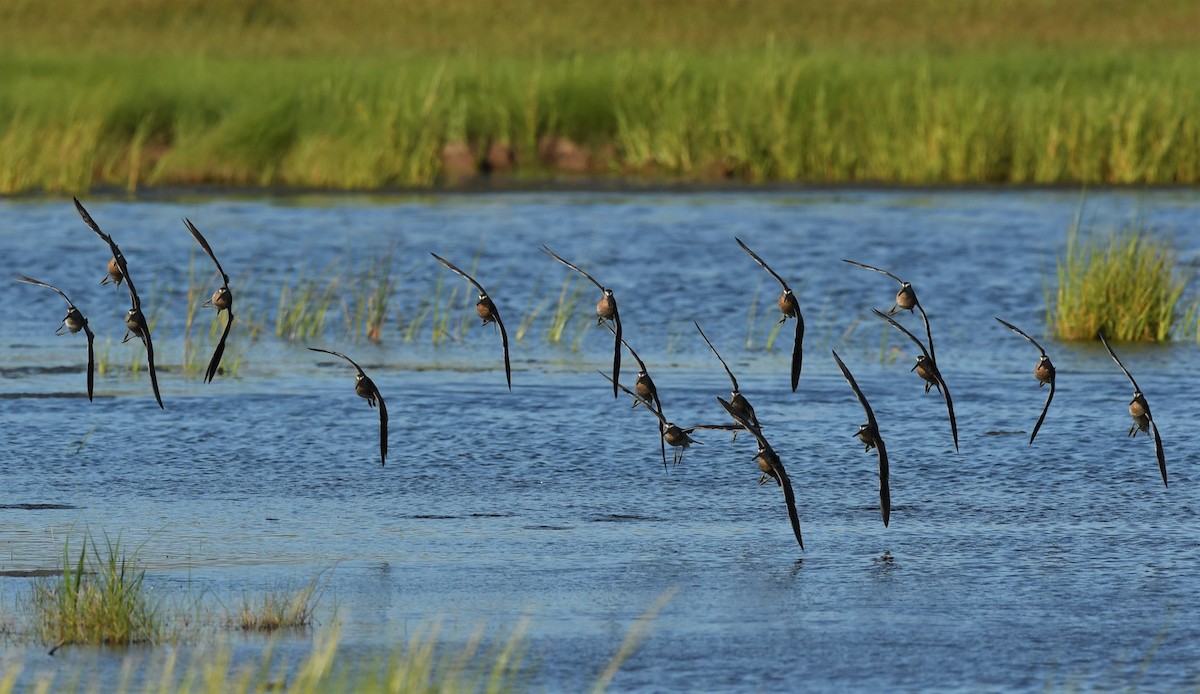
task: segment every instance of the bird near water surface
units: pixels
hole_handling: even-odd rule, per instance
[[[109,276],[114,278],[115,284],[119,284],[122,277],[130,295],[131,307],[124,316],[127,333],[122,341],[126,343],[131,335],[138,337],[146,348],[148,369],[153,391],[160,410],[164,408],[157,381],[157,376],[154,361],[154,352],[150,329],[141,308],[141,301],[130,275],[126,259],[111,236],[103,232],[77,198],[73,198],[77,211],[87,226],[103,240],[107,243],[112,254],[109,264]],[[114,261],[119,272],[119,276],[114,276],[111,271]]]
[[[384,399],[375,385],[359,365],[346,355],[335,351],[309,347],[311,351],[321,352],[339,357],[350,363],[357,371],[355,382],[355,393],[365,399],[370,407],[378,407],[380,420],[380,439],[379,444],[381,460],[381,467],[386,465],[388,438],[388,415]]]
[[[1048,396],[1042,411],[1032,432],[1029,442],[1031,446],[1045,418],[1055,393],[1055,368],[1044,349],[1037,341],[1014,325],[997,317],[997,321],[1023,337],[1039,350],[1040,357],[1034,369],[1034,374],[1039,383],[1039,388],[1049,383],[1050,387]]]
[[[1165,460],[1165,456],[1159,431],[1150,411],[1150,407],[1143,393],[1135,380],[1110,346],[1101,331],[1097,334],[1109,354],[1128,378],[1134,389],[1132,400],[1127,408],[1134,422],[1127,435],[1134,438],[1139,431],[1149,436],[1152,429],[1155,446],[1156,455],[1162,479],[1164,486],[1168,486],[1168,481]]]
[[[673,447],[673,465],[680,465],[685,450],[693,444],[703,443],[691,438],[690,434],[698,430],[714,429],[719,430],[731,430],[736,425],[697,425],[689,427],[680,427],[666,419],[662,412],[656,409],[652,403],[644,399],[634,391],[622,384],[618,383],[617,388],[629,395],[639,404],[643,405],[645,409],[655,415],[661,424],[662,438],[665,442]],[[611,377],[606,374],[598,372],[605,378],[611,381]],[[664,456],[664,467],[666,466]]]
[[[959,450],[957,428],[952,399],[948,388],[937,366],[936,362],[918,338],[892,318],[877,309],[871,308],[873,313],[904,334],[918,346],[921,352],[916,358],[916,363],[911,371],[915,371],[925,381],[925,393],[928,393],[931,387],[936,387],[943,396],[946,404],[956,452]]]
[[[878,456],[878,469],[880,506],[883,523],[885,527],[889,526],[891,507],[889,473],[889,463],[885,443],[879,432],[878,424],[873,411],[854,377],[837,353],[832,351],[834,358],[863,408],[867,417],[867,422],[861,425],[855,434],[865,445],[865,452],[875,448]]]
[[[636,399],[632,407],[636,407],[643,402],[650,402],[660,414],[664,411],[658,394],[657,387],[649,373],[644,362],[628,342],[622,338],[622,343],[629,351],[637,363],[639,368],[634,390],[641,400]],[[666,445],[665,432],[665,423],[660,420],[659,425],[660,446],[664,465],[666,465],[665,449]],[[608,329],[613,330],[610,324]]]
[[[87,339],[88,359],[86,382],[89,401],[93,400],[93,390],[95,363],[94,352],[94,335],[89,326],[86,318],[63,291],[52,285],[20,274],[14,278],[19,281],[48,288],[54,291],[64,299],[68,306],[68,311],[62,323],[54,333],[61,334],[64,329],[75,335],[82,330],[85,334]]]
[[[506,381],[511,392],[511,371],[508,336],[498,310],[485,289],[472,277],[445,259],[431,252],[432,256],[448,269],[465,279],[477,289],[479,297],[476,306],[477,315],[481,318],[482,324],[495,323],[501,334]]]
[[[796,539],[802,551],[804,547],[793,487],[780,458],[763,435],[758,427],[752,425],[732,408],[731,404],[717,396],[719,403],[741,427],[750,432],[757,442],[758,450],[754,459],[760,470],[759,486],[763,485],[768,478],[774,480],[783,491],[787,513]]]
[[[187,229],[214,263],[224,282],[202,306],[214,306],[218,313],[224,309],[227,313],[227,319],[226,324],[206,371],[204,382],[211,382],[218,369],[234,319],[232,311],[233,296],[229,286],[229,277],[223,269],[207,241],[191,221],[185,218],[184,221]]]
[[[695,326],[710,349],[717,357],[724,368],[731,382],[731,393],[729,401],[729,406],[754,427],[759,427],[760,425],[753,407],[740,391],[737,380],[722,357],[702,330],[697,321],[693,321]],[[736,430],[734,435],[736,439]]]
[[[796,318],[796,327],[792,355],[790,378],[791,388],[794,393],[797,389],[802,367],[803,353],[803,341],[805,326],[798,300],[784,279],[778,274],[759,256],[736,236],[735,240],[745,252],[771,275],[782,286],[782,292],[778,300],[778,307],[783,316],[778,322],[782,323],[789,318]]]
[[[895,297],[893,307],[888,310],[888,316],[893,315],[903,310],[908,310],[911,314],[914,309],[920,312],[927,334],[928,351],[932,359],[937,359],[930,324],[926,312],[921,304],[911,283],[903,280],[889,271],[876,267],[851,260],[843,259],[844,262],[854,266],[886,275],[899,283],[900,287]]]
[[[621,356],[622,330],[617,304],[613,291],[600,283],[588,273],[554,253],[548,246],[542,245],[542,251],[561,263],[581,274],[601,290],[602,295],[596,306],[596,314],[599,319],[598,324],[610,319],[615,327],[613,331],[615,336],[614,347],[613,373],[612,378],[614,397],[617,397]]]

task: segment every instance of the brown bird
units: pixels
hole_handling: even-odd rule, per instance
[[[767,478],[774,479],[783,491],[787,511],[794,535],[801,549],[804,550],[800,524],[796,507],[794,493],[790,480],[778,455],[763,436],[760,429],[753,425],[733,408],[729,402],[717,397],[718,401],[738,424],[754,436],[758,444],[758,450],[755,460],[761,472],[759,484],[764,484]]]
[[[637,362],[639,369],[634,387],[634,391],[642,400],[635,400],[633,407],[637,407],[642,401],[651,403],[659,413],[663,412],[656,385],[648,372],[646,365],[634,349],[630,346],[626,340],[622,339],[622,343]],[[659,424],[660,444],[664,465],[666,467],[666,460],[665,449],[666,445],[665,434],[665,425],[661,420]],[[613,330],[612,326],[608,324],[609,329]]]
[[[1129,436],[1134,438],[1139,431],[1149,436],[1152,429],[1154,438],[1156,454],[1160,471],[1164,486],[1168,486],[1168,481],[1165,460],[1165,456],[1159,431],[1153,419],[1147,400],[1132,376],[1109,345],[1100,330],[1097,334],[1110,355],[1125,374],[1133,386],[1134,390],[1133,397],[1128,409],[1134,422],[1129,431]]]
[[[104,233],[82,205],[77,198],[73,198],[75,206],[85,224],[107,243],[113,258],[109,261],[110,275],[118,285],[122,277],[130,295],[131,307],[123,318],[128,331],[122,342],[126,342],[131,335],[136,336],[142,341],[146,349],[148,368],[153,391],[160,409],[164,409],[157,382],[153,345],[150,330],[141,308],[141,302],[129,273],[126,260],[112,237]],[[119,272],[119,278],[110,271],[114,262]]]
[[[185,218],[184,222],[188,230],[214,263],[223,280],[223,285],[214,292],[210,300],[206,301],[203,306],[214,306],[219,314],[221,310],[227,311],[227,321],[217,346],[207,368],[204,380],[210,383],[216,374],[222,357],[234,318],[232,311],[233,296],[229,287],[229,277],[224,271],[207,241],[201,234],[194,224]]]
[[[735,242],[774,278],[778,281],[783,290],[778,300],[778,307],[784,317],[778,322],[782,323],[788,318],[795,318],[797,322],[792,355],[791,370],[791,386],[793,393],[797,389],[802,366],[803,352],[804,321],[797,298],[785,281],[773,270],[753,251],[739,239],[735,237]]]
[[[712,344],[696,321],[694,323],[702,337],[723,366],[731,382],[732,389],[729,401],[730,406],[754,427],[761,427],[757,418],[753,407],[740,391],[737,380],[720,354]]]
[[[706,429],[729,430],[733,429],[735,425],[698,425],[690,427],[680,427],[666,419],[662,412],[655,408],[653,404],[622,384],[617,383],[618,389],[628,394],[639,404],[643,405],[645,409],[655,415],[660,422],[663,440],[673,447],[673,465],[678,465],[682,460],[684,451],[693,444],[701,444],[702,442],[692,439],[690,435],[693,431]],[[611,381],[611,377],[599,371],[602,376]]]
[[[375,385],[358,364],[344,354],[334,351],[317,348],[309,348],[310,350],[333,355],[344,359],[356,368],[355,390],[356,394],[365,399],[370,407],[378,406],[380,421],[380,444],[381,466],[385,466],[386,462],[388,435],[388,418],[385,401]]]
[[[915,336],[892,318],[877,309],[871,308],[872,312],[911,339],[921,349],[921,354],[916,357],[916,364],[911,370],[916,371],[925,382],[925,393],[928,393],[931,387],[936,387],[945,399],[956,452],[959,451],[956,421],[954,413],[952,399],[948,388],[932,356]]]
[[[54,291],[64,299],[69,307],[65,318],[54,334],[61,334],[64,329],[75,335],[81,330],[86,334],[88,347],[87,391],[90,402],[93,398],[94,366],[94,335],[89,326],[88,321],[63,291],[54,286],[23,275],[18,275],[14,278],[19,281],[48,288]]]
[[[1039,350],[1040,356],[1034,370],[1034,374],[1039,383],[1039,388],[1049,383],[1050,387],[1049,394],[1043,409],[1030,437],[1031,446],[1042,424],[1055,393],[1055,368],[1045,351],[1037,341],[1015,326],[997,317],[997,321],[1023,337]]]
[[[886,275],[899,283],[900,287],[895,297],[895,302],[892,308],[888,310],[888,315],[893,315],[902,310],[907,310],[911,313],[915,309],[920,312],[926,329],[929,354],[935,359],[935,351],[929,322],[923,307],[919,301],[911,283],[904,281],[889,271],[843,258],[843,262],[865,269]]]
[[[476,307],[477,315],[482,319],[482,324],[495,323],[501,333],[506,380],[511,392],[511,371],[508,338],[506,331],[498,310],[483,286],[466,273],[457,267],[431,251],[432,256],[448,269],[462,277],[475,287],[479,294],[479,298]]]
[[[879,493],[882,518],[885,527],[889,525],[891,506],[890,501],[889,464],[885,444],[879,432],[878,425],[872,409],[852,374],[834,350],[833,355],[843,374],[861,403],[867,417],[867,423],[861,425],[855,435],[865,444],[865,452],[875,448],[878,455]]]
[[[598,324],[610,319],[615,326],[614,333],[615,337],[614,348],[613,375],[611,380],[614,386],[614,397],[618,396],[618,388],[621,353],[621,343],[622,329],[616,300],[612,290],[604,286],[589,274],[556,254],[544,244],[542,250],[556,260],[584,276],[602,291],[602,295],[596,306],[596,313],[599,319]]]

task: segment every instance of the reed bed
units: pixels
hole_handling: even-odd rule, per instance
[[[922,0],[883,4],[859,0],[835,5],[766,1],[749,8],[708,1],[702,13],[680,2],[615,6],[571,0],[551,13],[527,3],[366,3],[334,13],[309,0],[292,5],[234,0],[214,4],[100,1],[86,11],[51,0],[0,10],[0,148],[0,191],[81,191],[93,186],[228,184],[364,189],[434,185],[456,179],[443,156],[448,147],[465,146],[477,167],[493,145],[510,151],[522,176],[538,176],[558,167],[586,174],[764,181],[962,183],[1200,183],[1200,9],[1174,3],[1113,0],[1101,11],[1081,12],[1077,4],[1019,0],[1003,10],[974,0],[945,6]],[[554,154],[559,144],[577,153],[569,164]],[[186,31],[189,41],[166,40]]]
[[[282,587],[257,596],[244,596],[237,610],[227,618],[227,623],[244,631],[267,632],[283,629],[302,629],[312,625],[315,611],[332,575],[328,573],[322,582],[322,575],[318,574],[304,587],[295,591]]]
[[[1169,241],[1156,238],[1147,230],[1136,226],[1102,237],[1083,235],[1077,224],[1069,233],[1065,254],[1057,263],[1058,284],[1054,314],[1054,333],[1062,340],[1095,340],[1099,330],[1114,340],[1161,342],[1170,340],[1176,329],[1195,329],[1196,305],[1183,306],[1183,297],[1189,281],[1180,275],[1175,252]]]

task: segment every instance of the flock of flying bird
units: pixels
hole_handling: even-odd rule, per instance
[[[666,418],[658,392],[644,362],[624,339],[615,293],[585,271],[543,246],[541,251],[586,278],[602,292],[595,309],[599,324],[606,324],[614,335],[612,375],[601,373],[613,386],[614,398],[624,392],[657,418],[664,468],[667,444],[673,448],[673,463],[678,464],[689,445],[696,442],[689,435],[696,430],[711,429],[750,433],[758,445],[755,461],[761,471],[759,485],[772,479],[782,490],[791,527],[802,550],[803,542],[792,484],[780,458],[765,437],[753,407],[739,389],[737,379],[697,322],[694,326],[728,374],[732,387],[729,399],[717,398],[734,423],[680,427]],[[912,285],[886,270],[846,259],[844,263],[886,275],[900,284],[891,309],[886,313],[873,308],[871,312],[912,340],[919,350],[913,370],[924,380],[925,394],[935,387],[944,398],[954,445],[958,451],[958,433],[951,394],[937,365],[930,323]],[[104,233],[77,198],[74,204],[85,224],[108,245],[111,255],[102,284],[126,285],[132,305],[123,318],[127,331],[123,342],[137,336],[144,344],[151,384],[158,406],[163,407],[156,376],[152,336],[125,258],[111,236]],[[854,377],[835,350],[833,358],[862,406],[867,420],[855,433],[867,450],[877,450],[880,508],[884,526],[889,524],[891,511],[888,455],[873,410]],[[777,304],[782,316],[779,323],[795,318],[796,324],[790,367],[791,391],[797,390],[803,362],[804,321],[798,300],[786,281],[740,239],[734,238],[738,245],[782,286]],[[212,260],[223,281],[205,305],[227,313],[226,324],[205,373],[205,383],[215,378],[235,316],[229,279],[208,242],[192,222],[184,218],[185,227]],[[1162,482],[1168,484],[1162,440],[1143,392],[1100,332],[1098,338],[1135,388],[1128,410],[1133,420],[1128,436],[1152,433]],[[430,253],[440,263],[472,284],[479,294],[476,310],[484,325],[495,323],[501,336],[506,383],[512,389],[508,336],[496,305],[482,285],[465,272],[437,254]],[[89,400],[93,397],[94,369],[94,336],[85,317],[64,292],[53,285],[19,274],[15,280],[49,288],[66,300],[69,311],[55,334],[84,332],[88,341],[87,389]],[[380,420],[380,465],[386,464],[388,429],[387,406],[377,387],[358,364],[341,352],[312,347],[308,349],[342,358],[356,368],[355,393],[378,409]],[[1033,373],[1040,386],[1050,385],[1048,396],[1029,439],[1032,446],[1055,394],[1055,367],[1041,345],[1018,327],[997,317],[999,322],[1027,340],[1041,353]],[[920,312],[926,332],[925,343],[891,317],[904,310]],[[639,367],[633,390],[620,383],[622,347],[627,348]]]

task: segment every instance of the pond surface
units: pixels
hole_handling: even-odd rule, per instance
[[[57,285],[89,316],[108,369],[97,377],[94,403],[84,393],[85,338],[53,335],[65,304],[48,289],[0,282],[4,315],[0,325],[0,572],[59,568],[65,539],[108,535],[135,551],[151,591],[167,600],[212,599],[224,605],[331,571],[316,630],[340,623],[343,654],[374,659],[435,622],[447,642],[466,641],[478,627],[501,642],[528,617],[526,672],[532,689],[577,691],[593,684],[639,615],[676,590],[614,682],[616,690],[725,691],[1190,688],[1200,683],[1200,536],[1196,379],[1200,349],[1191,339],[1164,346],[1115,345],[1152,405],[1164,442],[1171,487],[1160,480],[1151,439],[1128,437],[1131,386],[1098,344],[1062,344],[1046,335],[1046,300],[1081,197],[1073,192],[820,191],[772,193],[555,193],[410,197],[298,196],[275,198],[181,196],[148,201],[84,200],[93,217],[120,244],[153,322],[164,411],[153,400],[136,343],[120,344],[126,290],[99,285],[109,253],[63,198],[0,201],[0,246],[11,270]],[[731,366],[795,484],[806,550],[794,542],[778,487],[758,485],[753,438],[699,430],[681,465],[663,471],[654,417],[614,394],[598,371],[611,369],[612,336],[591,317],[598,291],[537,250],[544,243],[616,290],[626,339],[648,364],[669,418],[683,425],[728,422],[714,396],[729,397],[729,379],[691,324],[697,319]],[[1106,232],[1136,220],[1174,238],[1185,271],[1194,273],[1200,253],[1200,192],[1093,192],[1083,212],[1084,227]],[[930,316],[942,372],[954,396],[962,452],[954,452],[943,400],[912,373],[914,346],[868,311],[889,308],[897,286],[891,279],[841,263],[843,257],[883,267],[914,283]],[[200,377],[212,346],[210,308],[197,315],[191,369],[183,369],[190,266],[196,304],[218,286],[210,264],[182,225],[185,215],[203,231],[231,278],[238,316],[225,360],[238,368],[205,385]],[[323,336],[291,341],[274,335],[282,287],[303,277],[337,284]],[[22,687],[51,672],[95,667],[99,682],[117,682],[126,653],[73,648],[53,657],[18,638],[0,648],[0,664],[23,663]],[[788,385],[791,322],[772,341],[778,285],[737,247],[735,235],[757,250],[796,290],[807,322],[804,370],[795,394]],[[837,348],[874,407],[891,459],[891,527],[879,520],[875,455],[852,438],[864,414],[829,353]],[[498,334],[474,316],[475,293],[428,256],[432,250],[474,274],[497,302],[512,340],[513,388],[505,388]],[[394,283],[380,342],[346,335],[367,277],[386,266]],[[378,417],[353,391],[355,369],[308,346],[344,351],[362,365],[388,401],[391,429],[388,465],[378,465]],[[1038,338],[1058,366],[1057,394],[1035,444],[1027,440],[1046,396],[1032,375],[1038,351],[992,318],[1002,316]],[[546,340],[566,280],[579,297],[559,343]],[[30,578],[0,577],[1,615],[17,612]],[[309,635],[276,645],[295,660],[311,648]],[[254,660],[265,644],[249,639],[238,656]],[[448,311],[447,337],[435,339],[433,325]],[[920,335],[920,318],[905,312],[898,320]],[[637,368],[626,354],[621,376],[631,385]]]

